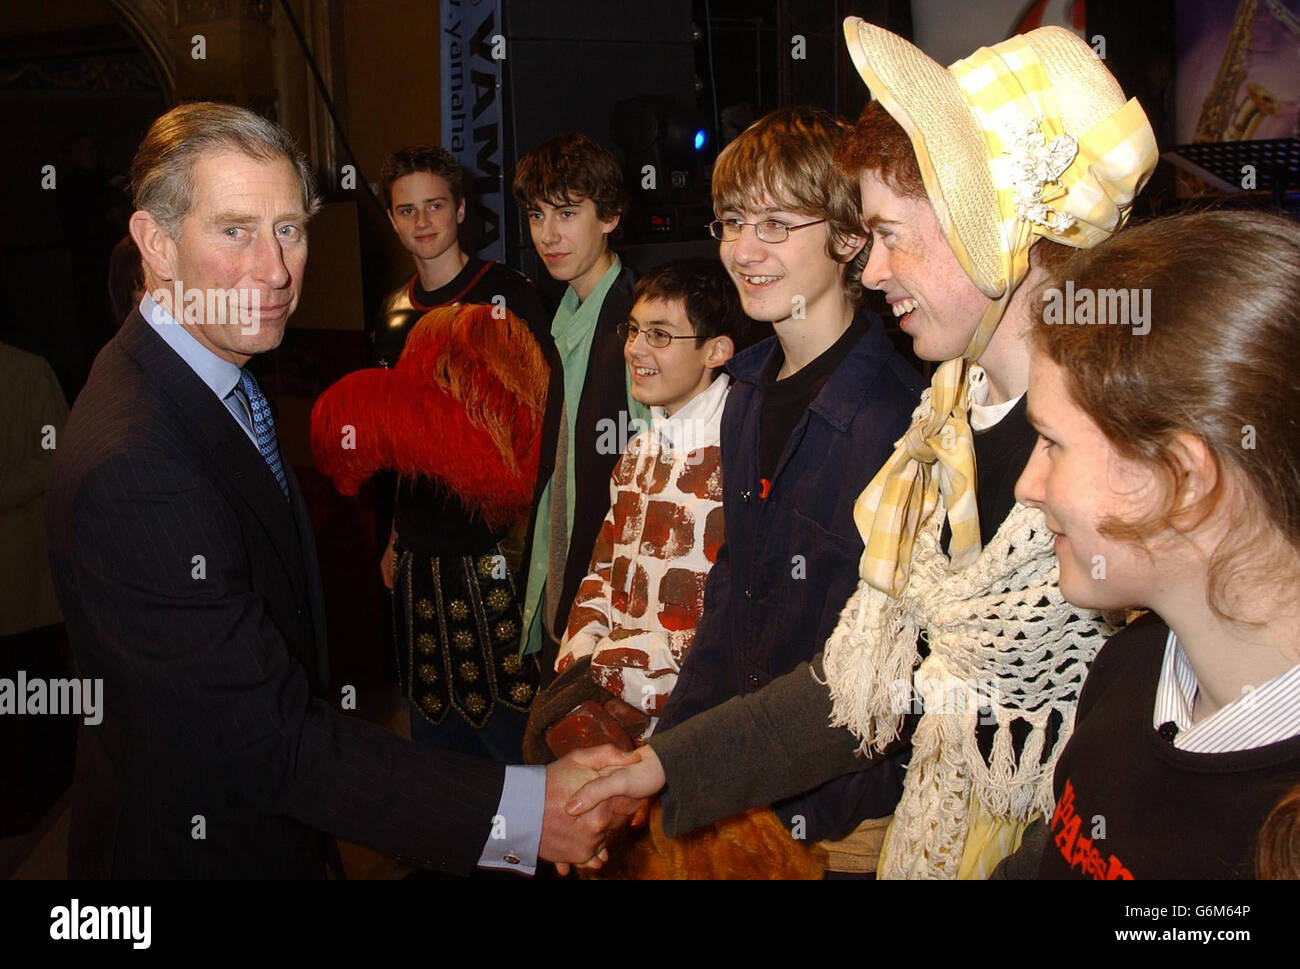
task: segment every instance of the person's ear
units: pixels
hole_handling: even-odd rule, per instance
[[[1221,471],[1211,450],[1201,438],[1188,432],[1178,432],[1169,446],[1169,451],[1179,467],[1179,491],[1175,503],[1175,522],[1180,527],[1193,528],[1200,524],[1213,509],[1204,503],[1218,488]]]
[[[396,233],[398,230],[398,226],[392,208],[390,207],[385,210],[391,225]]]
[[[867,243],[868,238],[864,231],[847,235],[837,235],[835,249],[841,263],[848,263],[858,256]]]
[[[463,197],[458,204],[456,219],[458,224],[463,224],[466,214],[466,201]]]
[[[145,288],[149,289],[150,277],[156,282],[170,282],[178,277],[178,251],[176,243],[147,210],[136,210],[128,221],[129,231],[140,253],[145,276]]]
[[[735,354],[734,342],[730,336],[722,335],[711,339],[709,350],[705,360],[705,366],[712,369],[723,365]]]
[[[609,219],[600,219],[603,234],[609,236],[618,226],[621,220],[621,214],[615,214]]]

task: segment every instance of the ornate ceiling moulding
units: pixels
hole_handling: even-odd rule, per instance
[[[176,67],[172,41],[174,25],[167,0],[109,0],[123,21],[133,33],[156,71],[160,86],[168,103],[175,103],[176,77]]]

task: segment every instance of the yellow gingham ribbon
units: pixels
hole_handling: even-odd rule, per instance
[[[860,563],[861,578],[883,592],[897,596],[908,580],[915,535],[942,495],[952,533],[951,564],[955,570],[971,565],[982,549],[975,490],[976,466],[972,433],[967,416],[967,365],[983,355],[1014,291],[1028,272],[1030,247],[1041,235],[1078,248],[1089,248],[1109,237],[1127,218],[1133,200],[1156,165],[1158,153],[1153,131],[1135,98],[1075,140],[1064,132],[1053,91],[1034,50],[1020,37],[983,49],[950,67],[984,135],[998,202],[1004,283],[1001,294],[987,309],[961,358],[942,362],[932,377],[930,407],[896,443],[896,449],[856,501],[854,515],[865,546]],[[973,280],[979,278],[963,245],[951,246],[962,267]],[[926,185],[937,184],[927,152],[916,152]],[[871,85],[886,109],[897,118],[897,106],[880,85]]]

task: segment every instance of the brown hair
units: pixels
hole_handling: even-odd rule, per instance
[[[843,173],[856,180],[864,172],[871,172],[898,195],[905,198],[924,199],[928,197],[912,144],[905,130],[884,108],[879,101],[873,100],[867,103],[857,121],[836,148],[835,162]]]
[[[826,247],[827,255],[837,262],[841,260],[835,248],[851,236],[863,236],[861,205],[856,180],[835,167],[834,152],[849,130],[849,126],[822,109],[807,107],[787,107],[771,112],[754,123],[724,149],[717,158],[712,175],[712,189],[715,214],[768,204],[817,219],[826,219],[830,230]],[[855,306],[862,297],[861,274],[868,254],[865,248],[844,266],[843,288]]]
[[[547,140],[524,155],[517,163],[513,187],[514,196],[520,207],[526,210],[542,202],[557,206],[576,203],[591,198],[601,221],[623,215],[627,209],[628,197],[619,163],[609,151],[585,134],[568,133]]]
[[[1300,424],[1295,419],[1295,376],[1300,369],[1300,227],[1289,219],[1253,212],[1209,211],[1163,218],[1125,231],[1093,250],[1080,250],[1047,285],[1059,287],[1071,279],[1076,293],[1127,290],[1148,294],[1149,331],[1141,335],[1125,325],[1037,325],[1031,330],[1035,347],[1063,369],[1069,394],[1095,422],[1119,454],[1156,469],[1164,489],[1163,507],[1138,521],[1109,520],[1100,527],[1105,534],[1139,544],[1168,527],[1179,512],[1184,470],[1170,446],[1179,433],[1192,433],[1206,445],[1219,471],[1216,486],[1187,511],[1204,519],[1216,510],[1227,475],[1253,493],[1232,530],[1232,538],[1215,550],[1209,565],[1209,605],[1225,619],[1224,591],[1229,579],[1250,569],[1264,574],[1276,565],[1245,553],[1269,526],[1300,550]]]
[[[1300,785],[1289,790],[1270,813],[1259,833],[1256,858],[1256,873],[1258,878],[1264,880],[1291,880],[1300,879]]]
[[[392,154],[385,162],[381,171],[381,186],[386,209],[392,209],[391,188],[395,181],[402,177],[419,172],[424,172],[445,179],[452,194],[453,205],[458,206],[464,197],[464,169],[460,163],[449,151],[437,146],[415,145],[402,148]]]
[[[702,346],[706,340],[719,336],[731,337],[737,351],[743,349],[750,323],[741,307],[738,290],[717,258],[692,257],[668,262],[653,268],[637,282],[633,295],[634,303],[642,299],[682,302],[688,319],[696,336],[696,347]]]
[[[193,166],[200,156],[208,152],[233,151],[261,161],[287,160],[294,167],[301,186],[303,206],[309,216],[318,212],[321,202],[317,195],[313,173],[285,129],[245,108],[217,102],[191,102],[174,107],[151,124],[133,159],[129,173],[135,209],[148,211],[172,239],[178,238],[182,223],[194,202]]]

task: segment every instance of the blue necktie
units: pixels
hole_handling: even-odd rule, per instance
[[[286,499],[288,498],[287,484],[276,437],[273,420],[268,401],[260,389],[252,373],[246,370],[241,370],[240,385],[248,401],[252,416],[254,433],[257,446],[263,458],[274,475]]]

